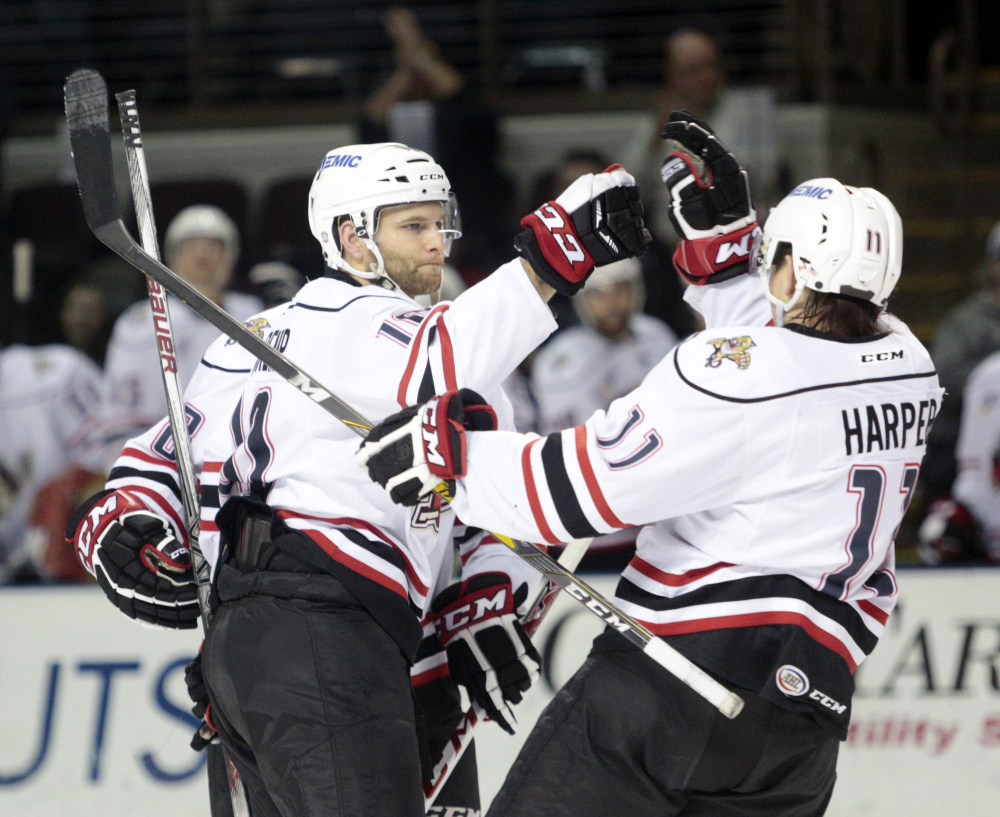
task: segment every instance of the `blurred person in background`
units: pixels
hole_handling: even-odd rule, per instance
[[[97,365],[81,352],[66,345],[54,344],[38,347],[16,345],[0,350],[0,584],[77,577],[71,552],[64,565],[59,553],[46,557],[47,541],[34,516],[42,486],[62,473],[72,459],[82,454],[84,442],[95,421],[101,385],[101,373]],[[71,576],[64,573],[68,563]]]
[[[962,398],[961,418],[955,451],[957,472],[950,496],[937,498],[931,504],[918,530],[918,552],[922,561],[932,565],[982,561],[1000,567],[1000,352],[995,352],[976,366],[967,377]],[[939,369],[939,375],[943,380],[945,373]]]
[[[754,198],[762,218],[766,217],[768,207],[781,197],[779,178],[780,159],[776,110],[777,100],[775,90],[769,87],[730,87],[727,83],[725,59],[716,39],[706,32],[691,28],[683,28],[672,33],[664,41],[664,83],[657,97],[656,128],[645,140],[646,155],[640,185],[649,192],[647,206],[650,212],[650,227],[655,237],[675,245],[679,239],[670,224],[666,209],[667,197],[660,179],[660,167],[663,162],[660,135],[673,110],[686,110],[709,123],[717,135],[743,161],[752,181]]]
[[[444,58],[438,45],[425,35],[414,12],[395,5],[386,12],[383,23],[394,45],[394,67],[391,74],[366,101],[359,129],[360,143],[400,142],[434,155],[454,181],[454,190],[461,203],[463,241],[456,243],[450,261],[471,286],[509,259],[510,233],[518,224],[513,181],[500,169],[500,132],[495,111],[474,93],[474,87]]]
[[[1000,221],[987,237],[984,262],[980,272],[980,287],[947,315],[937,328],[930,349],[940,380],[948,395],[929,435],[927,452],[921,473],[922,492],[928,511],[936,499],[949,496],[956,473],[955,451],[963,410],[963,393],[967,379],[974,367],[995,351],[1000,350]]]
[[[167,412],[151,308],[147,299],[128,308],[115,323],[105,361],[105,378],[101,409],[101,437],[87,462],[91,468],[104,472],[118,455],[125,440],[153,424]],[[255,297],[228,290],[239,255],[239,235],[235,223],[222,209],[207,205],[193,205],[182,210],[170,223],[164,238],[164,256],[166,264],[193,287],[238,320],[246,320],[264,305]],[[204,352],[219,333],[217,329],[176,298],[169,298],[178,372],[182,388],[190,380]]]
[[[562,428],[581,424],[598,409],[606,409],[612,401],[636,388],[652,368],[679,340],[663,321],[641,313],[645,298],[641,267],[637,259],[629,259],[597,269],[581,292],[571,299],[581,323],[560,333],[537,354],[532,370],[531,384],[539,415],[536,431],[544,436]]]

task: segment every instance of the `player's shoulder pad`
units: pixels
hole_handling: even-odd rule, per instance
[[[679,379],[691,388],[713,397],[731,402],[752,403],[845,385],[934,375],[933,364],[921,343],[900,323],[896,329],[876,338],[855,341],[841,340],[786,328],[737,326],[716,328],[697,333],[678,346],[673,356],[673,366]]]
[[[412,299],[401,293],[391,291],[377,285],[354,286],[334,278],[323,277],[309,282],[302,287],[292,301],[293,308],[304,313],[326,314],[341,313],[352,316],[356,313],[379,313],[409,308],[422,309]]]

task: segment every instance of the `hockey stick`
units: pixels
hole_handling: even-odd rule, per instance
[[[477,703],[473,703],[455,729],[452,735],[432,769],[431,777],[424,782],[425,812],[429,810],[465,752],[471,744],[475,727],[487,717],[486,713]],[[545,580],[527,614],[522,621],[526,628],[532,625],[536,628],[552,606],[554,599],[546,599],[553,587]],[[575,571],[594,537],[587,537],[567,543],[557,562],[564,569],[570,572]]]
[[[141,249],[131,237],[121,219],[115,190],[109,133],[108,101],[103,79],[94,71],[78,71],[68,78],[65,89],[67,120],[83,208],[89,227],[99,240],[138,269],[151,277],[323,408],[362,437],[372,427],[371,423],[309,375]],[[571,573],[566,571],[536,545],[493,533],[495,536],[629,641],[715,706],[728,717],[735,717],[744,706],[741,699]]]
[[[177,469],[179,486],[185,514],[193,570],[197,586],[203,631],[207,633],[211,618],[209,599],[209,566],[203,555],[199,543],[201,510],[187,424],[187,416],[174,352],[176,348],[166,293],[152,277],[146,276],[148,295],[151,307]],[[135,91],[130,90],[116,95],[124,140],[134,206],[143,249],[151,257],[159,260],[158,243],[138,114]],[[250,808],[245,788],[236,769],[222,749],[227,769],[227,780],[234,817],[250,817]]]

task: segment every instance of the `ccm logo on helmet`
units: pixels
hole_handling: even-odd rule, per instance
[[[805,185],[801,185],[788,194],[790,196],[803,196],[823,200],[827,199],[832,193],[833,189],[816,186]]]
[[[330,155],[326,156],[319,170],[322,170],[331,167],[348,167],[352,168],[357,167],[363,157],[359,155],[338,154],[336,155]]]
[[[444,180],[445,178],[444,174],[438,173],[427,173],[419,176],[419,180],[424,181],[430,180],[431,181]]]

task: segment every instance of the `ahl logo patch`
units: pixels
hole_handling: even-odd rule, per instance
[[[728,359],[735,363],[739,369],[744,370],[748,368],[751,362],[748,350],[756,345],[749,336],[740,336],[732,338],[716,338],[707,342],[715,348],[706,362],[706,367],[717,368],[721,365],[722,361]]]
[[[783,665],[777,670],[775,680],[779,690],[787,696],[796,697],[804,695],[809,689],[809,682],[808,678],[804,672],[798,668],[792,665]]]

